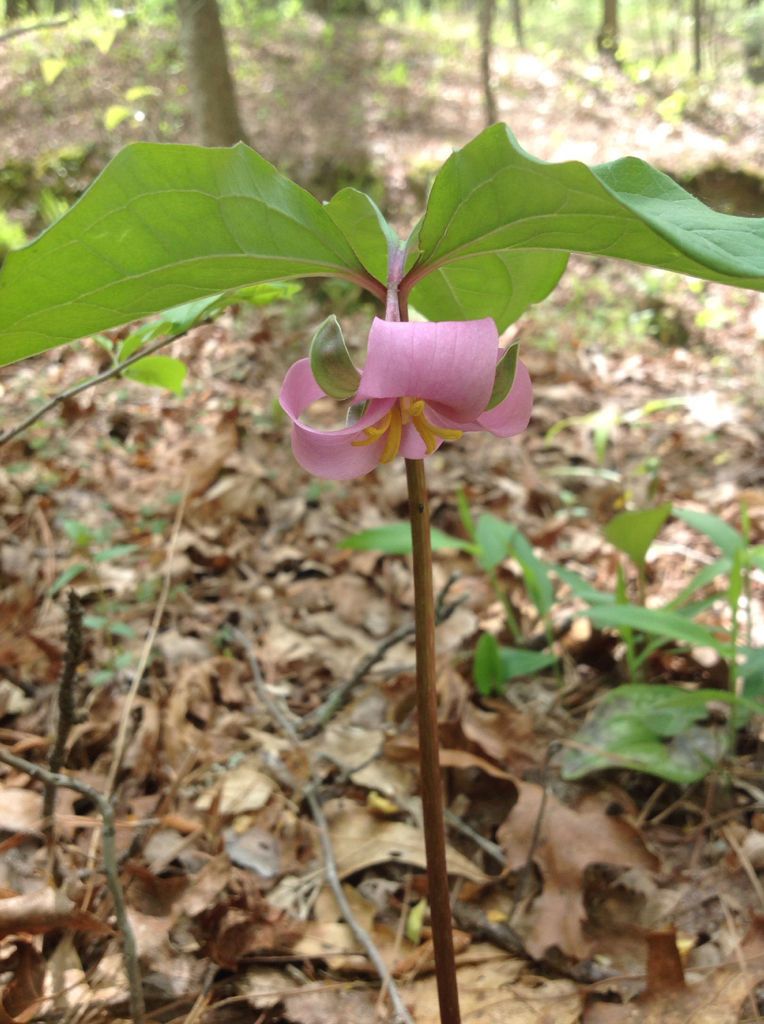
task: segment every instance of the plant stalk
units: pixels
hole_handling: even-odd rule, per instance
[[[406,467],[413,548],[413,565],[416,636],[416,673],[421,785],[429,899],[441,1024],[461,1024],[454,954],[449,887],[446,860],[444,808],[439,759],[438,724],[435,662],[435,611],[433,591],[429,508],[423,460],[406,460]]]

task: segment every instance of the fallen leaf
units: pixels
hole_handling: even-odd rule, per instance
[[[230,770],[226,770],[217,782],[203,793],[195,802],[196,809],[208,810],[215,800],[219,798],[218,809],[220,814],[231,816],[258,810],[266,805],[276,785],[271,778],[259,771],[259,760],[250,758]]]
[[[589,954],[592,942],[584,932],[586,915],[583,898],[583,875],[589,865],[599,863],[656,869],[658,861],[643,845],[636,831],[623,818],[607,813],[607,806],[601,798],[589,797],[576,808],[567,807],[551,792],[547,793],[535,849],[531,848],[536,831],[544,793],[542,786],[517,781],[519,796],[507,819],[498,829],[497,838],[513,871],[523,868],[531,855],[541,874],[542,891],[533,902],[523,926],[518,925],[530,955],[541,960],[553,946],[569,957],[583,959]]]
[[[326,809],[334,852],[340,877],[343,878],[376,864],[393,862],[408,864],[425,870],[426,866],[423,831],[405,823],[384,821],[372,815],[367,809],[342,801],[337,801],[333,807],[329,804]],[[463,855],[451,847],[447,847],[447,865],[449,874],[458,875],[474,882],[483,883],[489,880],[490,876],[485,875]]]
[[[90,932],[101,935],[112,935],[112,929],[92,914],[78,909],[76,905],[64,892],[46,887],[35,891],[2,899],[0,899],[0,937],[15,934],[40,934],[59,929]]]
[[[581,998],[574,983],[566,980],[550,980],[529,974],[523,961],[510,957],[496,957],[495,948],[482,946],[483,950],[490,950],[492,958],[482,963],[457,966],[457,978],[462,1019],[468,1024],[575,1024],[580,1020]],[[406,1002],[412,1009],[416,1024],[440,1024],[435,977],[427,977],[405,987],[402,993]],[[474,953],[477,947],[473,947],[469,953]]]

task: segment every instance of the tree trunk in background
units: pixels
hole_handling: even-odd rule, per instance
[[[702,0],[693,0],[693,47],[694,69],[695,73],[699,75],[702,69],[702,46],[703,24],[703,7]]]
[[[6,20],[10,22],[16,20],[22,16],[22,13],[37,13],[37,5],[36,0],[6,0],[5,7],[5,12]]]
[[[511,10],[512,20],[516,41],[519,48],[524,49],[525,47],[522,5],[522,0],[511,0]]]
[[[493,25],[496,7],[495,0],[480,0],[478,11],[478,22],[480,41],[480,70],[484,101],[485,118],[488,125],[495,123],[498,119],[496,99],[491,78],[491,62],[493,47]]]
[[[181,26],[181,38],[194,116],[202,144],[209,146],[229,146],[240,140],[246,141],[246,136],[240,121],[233,80],[230,73],[225,42],[217,0],[176,0]]]
[[[758,84],[764,83],[764,13],[758,0],[746,0],[746,7],[748,11],[744,48],[746,71],[746,75],[751,82]]]
[[[596,44],[599,53],[614,59],[618,48],[618,19],[617,0],[603,0],[603,17],[601,26],[596,38]]]

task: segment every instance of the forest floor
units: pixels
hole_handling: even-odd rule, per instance
[[[231,311],[172,347],[190,366],[185,397],[176,398],[125,380],[68,400],[4,448],[0,476],[0,739],[8,750],[45,765],[55,731],[54,701],[67,650],[67,590],[74,590],[86,613],[66,771],[114,800],[121,873],[137,941],[150,1019],[158,1021],[352,1024],[390,1018],[388,1002],[323,878],[320,830],[304,796],[315,786],[350,907],[388,965],[416,1024],[438,1022],[427,915],[416,757],[412,587],[407,557],[341,547],[352,532],[406,519],[403,464],[343,485],[313,481],[294,463],[276,399],[282,377],[330,308],[339,314],[353,349],[361,350],[373,309],[348,290],[310,284],[290,302]],[[440,716],[459,980],[465,1022],[719,1024],[761,1020],[764,961],[764,812],[760,720],[749,716],[734,735],[727,704],[713,701],[685,733],[726,754],[704,778],[688,786],[622,767],[566,781],[560,771],[582,725],[613,688],[631,680],[622,636],[591,626],[574,595],[560,583],[550,621],[559,668],[522,677],[487,699],[474,687],[472,657],[481,632],[511,642],[496,589],[467,551],[437,551],[434,579],[446,612],[438,629]],[[576,571],[601,592],[616,590],[620,557],[602,532],[615,513],[665,502],[715,515],[764,544],[764,301],[757,295],[576,256],[556,293],[512,328],[535,383],[535,412],[527,434],[508,441],[470,435],[427,460],[435,526],[464,538],[456,497],[462,490],[474,517],[487,512],[519,527],[539,558]],[[440,50],[432,36],[399,28],[336,29],[329,79],[322,23],[309,19],[261,35],[256,46],[235,33],[234,56],[251,62],[239,89],[254,146],[317,189],[366,175],[402,226],[414,218],[433,168],[482,127],[477,69],[456,65],[463,38]],[[7,770],[0,790],[0,1020],[126,1020],[126,980],[99,853],[100,820],[91,801],[60,792],[53,867],[41,833],[42,791],[25,773]],[[40,226],[40,195],[60,178],[74,191],[138,127],[132,119],[107,132],[102,115],[134,86],[160,87],[162,97],[146,94],[142,137],[188,140],[180,68],[169,31],[138,25],[118,36],[108,56],[61,30],[11,41],[0,74],[6,168],[0,170],[5,207],[31,230]],[[596,162],[634,152],[681,176],[717,166],[750,172],[764,140],[759,96],[739,82],[692,100],[693,118],[669,120],[637,98],[647,90],[600,65],[500,51],[497,60],[501,113],[534,155]],[[0,371],[3,428],[107,363],[103,348],[91,340]],[[674,515],[649,551],[646,603],[663,606],[719,555],[711,541]],[[728,669],[712,649],[657,649],[644,670],[657,693],[728,687]],[[520,646],[543,647],[545,629],[517,561],[506,557],[496,574],[520,625]],[[741,622],[751,647],[764,645],[764,577],[755,569]],[[729,628],[728,605],[719,579],[712,581],[701,620]],[[42,55],[70,61],[45,91],[34,75]],[[303,740],[297,749],[280,734],[270,705],[284,708]],[[336,709],[325,702],[342,687],[347,699]],[[344,76],[353,58],[355,97]],[[74,139],[83,158],[66,164]]]

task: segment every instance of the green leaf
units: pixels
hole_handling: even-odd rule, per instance
[[[626,768],[644,772],[680,784],[688,784],[704,777],[730,749],[732,731],[727,721],[716,722],[710,712],[715,702],[729,705],[733,730],[744,725],[750,714],[748,704],[726,691],[709,689],[686,691],[670,686],[638,684],[617,687],[604,698],[573,740],[575,746],[563,755],[562,774],[565,779],[576,779],[595,771],[610,768]]]
[[[365,269],[380,282],[387,282],[389,253],[402,246],[401,241],[369,195],[352,188],[347,187],[335,194],[324,208],[339,229]]]
[[[40,67],[43,79],[46,85],[53,85],[61,73],[65,70],[67,63],[65,60],[58,58],[45,58],[40,61]]]
[[[477,304],[502,327],[553,288],[571,251],[631,260],[681,273],[764,291],[764,219],[725,215],[709,209],[665,175],[638,159],[628,158],[591,168],[579,162],[548,163],[527,154],[504,125],[493,125],[448,159],[434,181],[424,218],[417,227],[418,259],[403,288],[412,288],[412,304],[429,316],[440,301],[445,316],[472,314]],[[477,258],[466,278],[453,276],[456,265],[466,268]],[[526,294],[516,287],[516,281],[533,281],[533,290]],[[425,283],[435,274],[441,275],[432,283]]]
[[[146,385],[165,389],[179,396],[183,394],[184,384],[188,369],[185,363],[177,358],[161,355],[153,355],[140,360],[123,371],[122,376]]]
[[[475,532],[475,540],[478,548],[477,561],[486,572],[490,572],[510,555],[516,558],[520,564],[528,592],[542,618],[548,613],[554,601],[554,590],[550,578],[550,567],[536,557],[530,543],[517,527],[489,514],[479,516]]]
[[[679,613],[636,606],[629,604],[615,604],[611,605],[597,605],[586,610],[585,615],[599,628],[633,629],[651,636],[658,636],[692,645],[711,647],[726,654],[729,644],[727,640],[719,639],[714,628],[691,621]]]
[[[112,132],[122,123],[127,119],[132,117],[134,112],[133,108],[124,105],[116,104],[108,107],[103,116],[103,125],[107,132]]]
[[[723,554],[730,558],[734,558],[735,554],[745,548],[745,540],[739,532],[720,518],[714,515],[689,509],[674,508],[674,514],[694,529],[708,537],[719,547]]]
[[[98,552],[94,557],[94,561],[98,563],[113,561],[131,554],[138,550],[138,545],[129,543],[114,545]]]
[[[531,305],[545,299],[556,286],[566,268],[568,253],[511,251],[490,253],[466,257],[431,270],[416,285],[411,294],[411,304],[425,317],[435,320],[455,320],[476,319],[488,316],[494,319],[500,332],[516,320]]]
[[[77,338],[113,327],[176,305],[261,281],[308,276],[332,275],[368,285],[367,277],[349,245],[322,205],[243,144],[230,149],[139,143],[124,148],[67,214],[30,245],[9,255],[0,272],[0,365]]]
[[[346,549],[368,551],[379,551],[384,554],[398,555],[411,553],[412,544],[410,523],[404,521],[361,531],[342,540],[339,546]],[[453,549],[471,550],[472,546],[469,542],[462,540],[433,527],[431,531],[432,550]]]
[[[615,603],[615,596],[611,593],[599,590],[592,585],[580,574],[566,567],[555,564],[553,570],[560,581],[568,585],[575,596],[591,605],[597,605],[604,604],[609,605]]]
[[[88,565],[84,563],[76,563],[71,565],[61,572],[52,584],[48,596],[53,597],[77,577],[88,570]]]
[[[507,682],[519,677],[543,671],[556,663],[557,657],[551,652],[530,650],[499,645],[494,636],[488,633],[482,633],[476,646],[473,664],[473,676],[478,692],[485,696],[490,696],[503,693]]]
[[[484,696],[492,696],[502,692],[501,664],[500,649],[498,642],[491,633],[482,633],[477,642],[473,663],[473,678],[478,692]]]
[[[624,553],[640,568],[644,566],[647,551],[671,514],[672,506],[669,502],[656,507],[637,511],[629,511],[618,514],[605,526],[604,533],[607,540]]]
[[[497,363],[496,374],[493,389],[486,410],[493,409],[505,399],[509,393],[514,382],[519,354],[519,344],[515,343],[507,348]]]

